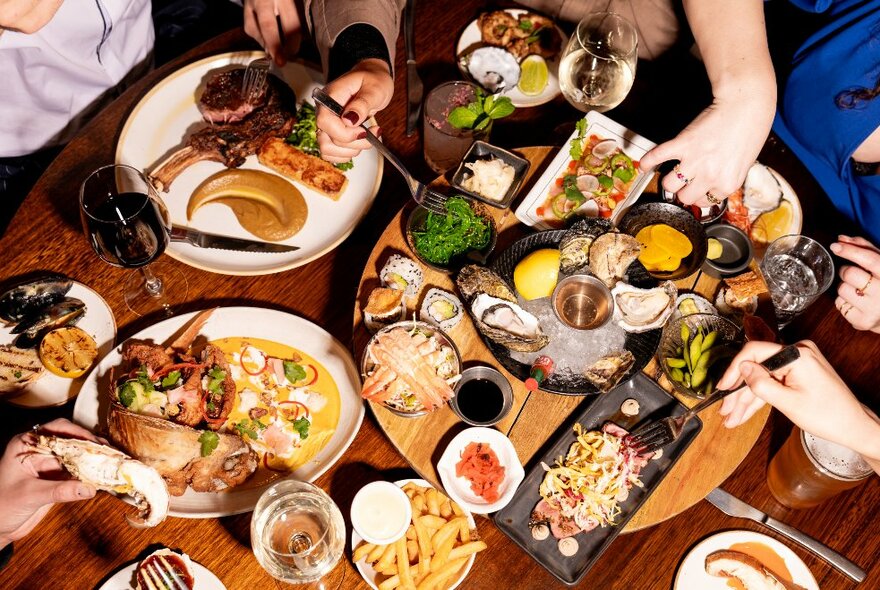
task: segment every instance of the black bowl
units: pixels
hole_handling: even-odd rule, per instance
[[[452,178],[451,182],[452,186],[470,196],[491,206],[503,209],[509,207],[518,193],[530,166],[530,161],[511,152],[479,140],[474,142],[463,158]],[[514,169],[514,178],[503,198],[498,202],[465,189],[462,185],[466,178],[470,177],[473,173],[464,165],[480,160],[487,160],[493,158],[497,158]]]
[[[634,236],[645,227],[657,224],[666,224],[684,234],[691,243],[693,249],[691,253],[683,259],[679,267],[673,271],[647,271],[650,275],[660,280],[677,280],[691,275],[700,269],[706,259],[707,249],[707,236],[703,227],[690,212],[676,205],[668,203],[652,202],[633,206],[619,222],[618,227],[621,231]]]
[[[439,272],[450,273],[457,272],[464,264],[473,263],[486,264],[487,257],[491,254],[495,247],[497,240],[497,229],[495,221],[482,204],[472,200],[468,200],[475,214],[488,222],[491,234],[488,245],[480,250],[471,250],[460,254],[450,259],[449,264],[443,265],[430,262],[417,251],[413,232],[423,230],[426,223],[429,211],[423,207],[419,206],[415,207],[408,217],[405,232],[406,242],[414,256],[423,264]]]
[[[735,275],[747,269],[753,256],[753,250],[751,242],[747,235],[741,230],[733,225],[721,223],[710,226],[706,229],[707,238],[716,238],[721,244],[723,249],[720,257],[714,260],[706,259],[703,269],[709,274],[717,278]]]

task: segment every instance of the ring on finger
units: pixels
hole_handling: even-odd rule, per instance
[[[841,306],[841,312],[844,317],[846,317],[849,312],[853,307],[853,305],[847,302],[844,302]]]
[[[721,200],[709,191],[706,192],[706,197],[709,203],[714,204],[712,205],[717,205],[721,203]]]
[[[673,169],[677,179],[685,184],[686,187],[695,179],[692,177],[688,178],[685,174],[683,174],[680,168],[680,164],[676,164]]]
[[[873,274],[871,274],[865,284],[862,288],[856,288],[855,292],[857,296],[862,297],[864,296],[866,291],[869,287],[873,279]]]

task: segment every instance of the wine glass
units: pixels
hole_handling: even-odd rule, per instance
[[[258,500],[253,513],[251,524],[251,542],[254,553],[261,566],[276,579],[312,590],[328,590],[338,587],[344,577],[345,567],[336,567],[343,554],[346,536],[345,524],[340,510],[325,492],[313,484],[292,480],[282,480],[269,487]]]
[[[584,112],[592,110],[603,112],[615,107],[623,101],[633,84],[637,62],[638,35],[634,26],[618,14],[610,12],[593,12],[579,22],[575,32],[569,40],[561,59],[559,67],[559,79],[561,91],[570,104]]]
[[[188,283],[180,271],[167,264],[149,264],[163,253],[170,239],[171,221],[167,210],[151,184],[138,169],[127,165],[108,165],[95,170],[80,186],[80,211],[84,232],[92,247],[101,259],[110,264],[124,268],[137,268],[140,272],[124,284],[124,299],[129,308],[139,316],[158,311],[171,315],[173,307],[185,301]]]

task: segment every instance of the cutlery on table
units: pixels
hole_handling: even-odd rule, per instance
[[[415,132],[422,104],[424,90],[423,85],[418,73],[415,55],[414,27],[415,5],[415,0],[407,0],[404,12],[404,28],[407,72],[406,76],[407,88],[407,105],[406,136],[410,137]]]
[[[253,60],[247,64],[242,83],[241,94],[242,99],[248,100],[252,97],[259,97],[265,90],[267,84],[268,74],[270,67],[270,60],[265,57]]]
[[[366,138],[390,163],[394,165],[403,176],[411,192],[414,201],[430,211],[442,215],[446,214],[445,202],[449,200],[447,196],[432,190],[412,176],[403,164],[369,129],[365,124],[360,125],[366,132]],[[327,108],[341,118],[344,108],[332,98],[321,88],[315,88],[312,94],[313,99],[319,104]]]
[[[717,487],[709,493],[706,499],[717,508],[729,516],[749,519],[765,526],[803,547],[829,563],[848,577],[858,583],[862,582],[866,578],[866,573],[854,563],[822,543],[802,532],[773,518]]]
[[[730,390],[721,390],[717,389],[692,408],[680,416],[663,418],[646,424],[632,432],[627,438],[630,445],[639,449],[640,453],[652,452],[678,439],[683,429],[684,424],[704,409],[712,405],[732,393],[744,388],[747,384],[743,383]],[[795,345],[789,345],[759,364],[771,372],[784,367],[799,358],[799,351]]]
[[[286,245],[208,233],[186,227],[173,225],[170,236],[172,242],[185,242],[199,248],[205,248],[264,253],[276,253],[291,252],[299,250],[299,246]]]

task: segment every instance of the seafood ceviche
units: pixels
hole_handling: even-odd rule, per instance
[[[642,486],[639,476],[640,471],[646,464],[651,455],[640,455],[624,441],[628,431],[608,422],[601,430],[584,431],[580,424],[573,426],[577,437],[565,458],[560,457],[553,468],[542,463],[546,473],[540,488],[541,500],[532,513],[531,525],[548,524],[554,537],[560,539],[591,530],[599,526],[615,525],[621,511],[618,503],[626,499],[632,486]]]
[[[414,322],[401,325],[392,325],[378,332],[367,346],[364,362],[365,376],[361,397],[403,412],[431,411],[445,404],[454,394],[452,387],[460,378],[460,364],[457,353],[447,342],[440,338],[434,328],[421,322]]]
[[[551,185],[546,198],[536,209],[537,216],[558,225],[571,216],[577,214],[593,217],[609,218],[618,204],[625,199],[639,173],[639,162],[626,155],[614,139],[604,139],[594,134],[586,137],[587,121],[583,119],[577,122],[578,135],[571,141],[570,152],[571,160],[561,176]]]

